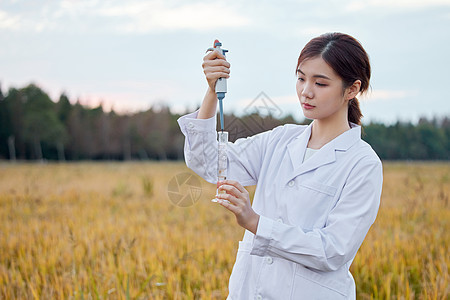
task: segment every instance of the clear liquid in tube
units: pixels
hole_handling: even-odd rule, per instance
[[[228,132],[223,131],[219,131],[218,134],[218,177],[217,175],[218,182],[221,181],[226,180],[227,176],[228,157],[227,155],[228,133]],[[216,194],[223,194],[227,193],[225,191],[221,191],[217,188]],[[213,199],[212,202],[217,202],[217,199]]]

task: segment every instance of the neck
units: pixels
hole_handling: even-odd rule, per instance
[[[332,140],[351,128],[347,119],[347,115],[344,117],[335,115],[325,119],[315,119],[312,125],[312,129],[310,139],[308,143],[308,148],[319,149]]]

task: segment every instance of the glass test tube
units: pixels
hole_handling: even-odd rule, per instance
[[[218,181],[226,180],[227,176],[227,167],[228,159],[227,154],[228,132],[223,131],[219,131],[218,134]],[[221,191],[220,192],[218,188],[216,192],[217,194],[221,193],[225,193],[227,192]],[[212,200],[215,202],[216,198]]]

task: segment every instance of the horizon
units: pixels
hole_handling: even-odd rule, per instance
[[[67,96],[69,101],[72,106],[79,104],[86,109],[96,109],[100,107],[104,113],[108,113],[113,112],[118,115],[127,115],[132,116],[136,114],[143,113],[152,110],[157,113],[166,108],[167,108],[172,115],[183,115],[191,112],[200,107],[201,103],[199,102],[197,107],[193,109],[187,107],[183,110],[175,109],[168,104],[160,103],[155,103],[147,108],[143,109],[139,109],[132,111],[127,111],[115,110],[113,106],[106,110],[102,101],[93,104],[89,101],[85,101],[85,99],[72,99],[63,91],[58,97],[53,97],[47,92],[45,88],[35,82],[31,82],[22,87],[12,86],[10,87],[18,90],[33,85],[37,87],[49,96],[50,100],[55,104],[59,102],[59,97],[63,95]],[[235,116],[240,118],[254,114],[256,114],[263,118],[268,116],[272,110],[276,112],[271,117],[279,120],[288,117],[292,117],[296,123],[302,123],[312,121],[303,116],[302,119],[298,119],[289,112],[285,113],[280,112],[280,108],[276,106],[266,107],[261,110],[261,106],[255,106],[258,108],[254,109],[251,105],[247,105],[246,109],[242,110],[242,113],[238,113],[233,110],[224,112],[224,114],[230,116]],[[362,125],[377,124],[382,124],[386,126],[391,126],[397,124],[411,124],[416,126],[421,120],[442,122],[449,119],[448,115],[437,116],[420,116],[415,120],[404,120],[398,119],[391,122],[387,122],[372,120],[365,122],[363,115],[362,120]],[[4,96],[8,94],[9,90],[4,92],[0,81],[0,90]],[[257,97],[252,102],[262,99]],[[267,97],[263,92],[259,93]],[[301,109],[300,104],[299,105],[299,109]]]

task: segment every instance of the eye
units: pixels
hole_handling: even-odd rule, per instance
[[[299,77],[298,80],[302,82],[304,82],[304,78]]]
[[[328,84],[324,84],[322,83],[316,82],[316,85],[322,87],[328,86],[326,85]]]

